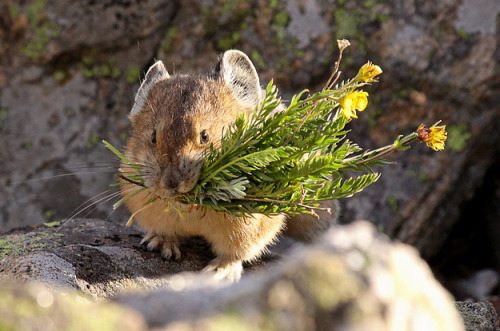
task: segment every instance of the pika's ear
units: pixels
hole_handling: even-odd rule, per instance
[[[216,68],[216,72],[219,76],[231,90],[236,98],[245,105],[253,107],[259,102],[261,95],[261,89],[258,75],[254,66],[246,54],[237,50],[229,50],[223,54]]]
[[[168,79],[170,76],[167,71],[162,61],[157,61],[149,68],[143,81],[136,94],[135,99],[134,105],[129,116],[133,116],[139,114],[143,108],[148,96],[149,90],[153,86],[155,82],[162,80]]]

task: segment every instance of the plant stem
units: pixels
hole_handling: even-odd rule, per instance
[[[418,139],[416,132],[409,135],[400,139],[397,139],[393,144],[385,146],[368,153],[369,157],[364,159],[363,156],[357,156],[343,160],[343,163],[347,163],[355,161],[362,158],[359,162],[353,162],[357,166],[365,164],[380,158],[393,152],[397,150],[402,150],[408,148],[405,146]]]
[[[252,201],[269,203],[282,204],[297,206],[311,210],[317,210],[326,211],[330,213],[331,213],[331,209],[329,208],[316,207],[308,205],[302,203],[298,203],[286,201],[272,199],[256,198],[248,197],[245,197],[241,198],[234,198],[230,200],[237,201]],[[191,198],[196,199],[196,197],[192,195],[184,194],[183,195],[179,195],[179,197]]]

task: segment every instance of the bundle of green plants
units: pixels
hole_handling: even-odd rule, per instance
[[[222,139],[216,147],[212,144],[204,157],[204,162],[198,182],[191,192],[180,194],[168,201],[168,205],[175,208],[174,200],[238,216],[256,213],[268,214],[285,213],[289,214],[304,213],[316,214],[320,201],[350,197],[376,181],[381,175],[373,171],[373,167],[392,163],[384,160],[384,156],[394,151],[408,149],[413,142],[422,141],[435,150],[443,150],[446,137],[445,126],[438,126],[439,122],[427,129],[423,124],[414,132],[406,136],[398,135],[393,144],[374,150],[364,150],[348,138],[349,132],[345,127],[351,120],[357,118],[357,112],[363,111],[368,103],[368,93],[362,89],[377,81],[377,76],[383,72],[379,67],[369,62],[362,66],[354,78],[339,82],[340,74],[339,67],[343,51],[348,45],[348,41],[339,41],[340,55],[330,79],[321,92],[311,93],[306,90],[292,97],[288,107],[278,107],[281,102],[276,89],[272,82],[268,84],[263,102],[256,108],[252,116],[248,117],[243,114],[224,132]],[[143,187],[140,167],[129,160],[109,143],[103,142],[130,167],[119,176],[127,183],[133,182],[139,188],[120,200],[115,206],[119,206],[130,197],[148,188]],[[145,205],[158,199],[154,198]]]

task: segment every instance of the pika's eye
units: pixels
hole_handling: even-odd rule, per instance
[[[151,142],[154,144],[156,144],[157,140],[156,139],[156,130],[157,129],[153,130]]]
[[[205,130],[203,130],[200,134],[200,142],[201,144],[205,144],[208,143],[209,139],[209,135],[207,131]]]

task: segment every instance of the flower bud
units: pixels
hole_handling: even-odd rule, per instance
[[[373,64],[372,62],[368,61],[366,64],[361,67],[356,77],[357,80],[361,82],[372,82],[377,81],[373,78],[381,74],[382,72],[381,68],[378,66]]]

